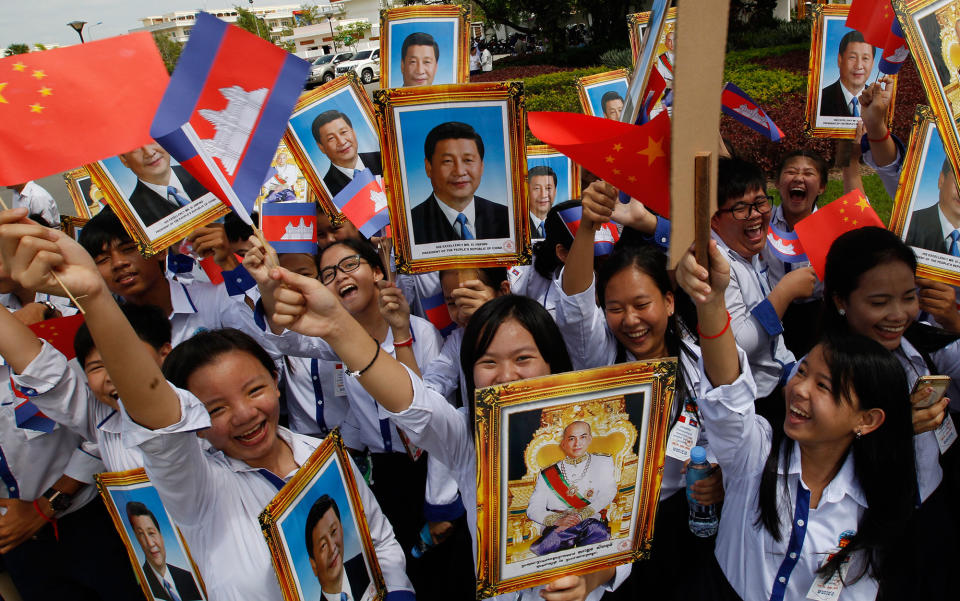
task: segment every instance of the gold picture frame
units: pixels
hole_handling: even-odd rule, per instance
[[[934,116],[936,117],[941,135],[957,176],[960,177],[960,134],[957,123],[960,113],[960,37],[957,24],[960,19],[960,5],[954,0],[896,0],[893,6],[905,34],[910,53],[916,65]]]
[[[185,599],[208,599],[206,588],[201,574],[179,529],[166,511],[156,490],[151,483],[142,467],[134,470],[95,474],[97,486],[113,522],[126,548],[133,568],[146,599],[150,601],[160,598],[168,598],[150,567],[141,543],[135,541],[138,528],[132,520],[139,517],[148,528],[153,524],[164,542],[164,561],[171,559],[184,566],[167,563],[167,571],[178,588],[179,595]],[[192,576],[195,588],[188,591],[180,588],[191,584],[184,580]],[[171,545],[171,539],[177,542],[177,546]]]
[[[812,35],[808,74],[807,96],[805,106],[806,134],[812,137],[838,139],[853,139],[859,117],[841,114],[849,111],[842,99],[845,92],[841,87],[839,69],[836,58],[841,38],[845,33],[853,31],[845,25],[850,6],[833,4],[821,5],[812,5],[811,13],[812,23]],[[866,83],[875,82],[879,73],[878,69],[883,48],[875,50],[872,68],[866,79]],[[896,94],[896,80],[887,115],[887,125],[892,125]],[[833,82],[826,86],[822,85],[825,80]]]
[[[621,103],[620,111],[622,112],[629,84],[629,73],[625,68],[581,77],[576,80],[577,93],[584,113],[591,116],[606,117],[602,101],[604,94],[611,92],[618,92]],[[620,121],[619,114],[615,120]]]
[[[529,263],[531,252],[526,185],[526,165],[524,135],[526,129],[522,82],[483,83],[375,90],[374,104],[381,135],[385,185],[395,243],[396,269],[398,273],[417,273],[448,268],[495,267]],[[480,175],[471,175],[469,185],[474,185],[475,237],[463,240],[441,211],[427,168],[425,141],[429,132],[442,124],[463,123],[483,142]]]
[[[103,195],[93,182],[85,166],[68,171],[63,174],[65,184],[75,209],[76,216],[85,219],[91,218],[103,208]]]
[[[262,204],[273,202],[306,202],[308,184],[292,153],[287,147],[284,141],[280,141],[270,165],[270,177],[266,180],[261,188],[261,193],[254,202],[257,212]]]
[[[627,19],[630,45],[632,54],[633,63],[635,66],[640,55],[642,38],[644,31],[648,25],[651,13],[650,10],[638,13],[628,14]],[[665,20],[664,33],[658,43],[658,50],[665,49],[665,43],[666,33],[674,30],[676,19],[676,7],[668,8],[667,16]]]
[[[555,199],[553,205],[564,201],[580,198],[582,192],[581,185],[581,169],[578,164],[549,145],[531,145],[526,147],[526,154],[528,177],[531,168],[540,165],[548,166],[557,174],[557,186]],[[531,198],[528,190],[528,200]],[[562,177],[565,173],[567,177]]]
[[[938,126],[939,122],[930,107],[918,106],[915,115],[891,217],[889,229],[899,236],[912,247],[917,259],[917,275],[960,287],[960,259],[949,254],[944,239],[936,202],[939,189],[944,183],[946,175],[941,172],[945,166],[953,174]]]
[[[478,459],[478,546],[477,599],[540,585],[562,575],[583,574],[649,557],[658,502],[670,417],[676,384],[677,360],[671,359],[628,363],[531,379],[481,389],[476,392],[476,435]],[[560,506],[580,514],[581,524],[594,530],[593,544],[552,550],[551,516],[538,523],[541,514],[559,516],[549,503],[568,497]],[[578,478],[564,471],[565,453],[557,442],[574,422],[586,422],[593,437],[586,454],[573,459],[573,463],[588,462]],[[606,540],[601,529],[588,518],[606,528]],[[603,507],[591,505],[610,499]],[[592,487],[586,491],[578,490],[578,485]]]
[[[173,158],[163,149],[149,152],[162,152],[171,162],[171,169],[186,187],[196,191],[196,196],[190,194],[189,204],[176,209],[155,221],[133,205],[131,198],[136,197],[139,206],[167,202],[137,179],[133,171],[122,164],[118,155],[85,166],[93,181],[103,194],[107,205],[111,207],[128,233],[138,244],[140,252],[145,256],[153,256],[186,237],[193,231],[229,213],[231,209],[203,187],[179,165],[172,165]],[[148,147],[161,148],[154,141]],[[184,180],[191,182],[188,186]]]
[[[81,230],[89,220],[86,218],[70,216],[61,216],[61,221],[60,228],[62,231],[76,240],[78,240]]]
[[[380,16],[381,89],[404,86],[400,65],[402,58],[400,51],[404,40],[410,34],[422,31],[432,37],[437,45],[438,56],[434,75],[428,83],[416,85],[447,85],[469,82],[470,9],[466,6],[452,4],[448,5],[425,5],[405,6],[382,10]],[[444,58],[449,51],[453,60],[447,64]]]
[[[380,142],[372,104],[368,95],[364,90],[355,72],[351,71],[301,95],[294,107],[282,142],[293,157],[315,198],[329,218],[337,224],[343,218],[331,199],[346,185],[345,176],[337,174],[336,167],[320,147],[312,131],[313,121],[328,111],[338,111],[347,117],[350,129],[357,142],[357,155],[363,163],[376,176],[382,175]],[[312,200],[309,193],[304,198],[308,201]]]
[[[284,601],[311,601],[322,598],[320,587],[305,558],[307,552],[304,546],[304,527],[311,506],[323,497],[331,497],[341,522],[344,540],[344,564],[354,561],[358,554],[366,567],[368,580],[363,594],[352,591],[357,601],[382,601],[386,595],[386,588],[376,555],[352,468],[352,460],[346,451],[339,430],[333,429],[297,472],[284,486],[258,517],[269,548],[272,560],[280,585]],[[304,572],[310,572],[306,579],[298,577]],[[354,547],[359,553],[349,554]],[[287,535],[288,522],[291,535]],[[351,581],[351,591],[355,584]]]

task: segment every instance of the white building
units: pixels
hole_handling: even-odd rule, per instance
[[[333,42],[333,35],[337,26],[345,26],[358,21],[370,23],[372,28],[350,48],[362,49],[379,47],[380,31],[380,10],[391,5],[390,0],[331,0],[330,4],[317,4],[318,8],[330,7],[329,12],[320,12],[328,18],[317,24],[294,28],[292,34],[281,38],[281,42],[293,42],[296,55],[307,59],[341,50],[340,45]]]
[[[141,20],[143,27],[131,31],[147,31],[157,34],[165,34],[180,42],[186,42],[195,23],[198,10],[176,11],[159,15],[146,17]],[[269,29],[273,38],[278,40],[284,29],[291,29],[296,25],[294,12],[301,9],[301,4],[284,4],[286,5],[264,6],[251,5],[247,7],[253,14],[262,19]],[[209,9],[205,11],[229,23],[235,23],[238,15],[234,7]],[[322,12],[332,12],[336,5],[326,4],[318,4],[318,9]]]

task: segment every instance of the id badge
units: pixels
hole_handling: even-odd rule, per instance
[[[344,364],[338,363],[335,366],[336,369],[335,374],[335,396],[340,397],[346,397],[345,383],[344,379],[345,377],[343,365]]]
[[[958,436],[955,424],[949,411],[940,425],[935,430],[936,439],[941,454],[944,454],[954,442]]]
[[[695,403],[689,401],[684,404],[684,408],[670,432],[666,447],[666,455],[680,461],[687,461],[690,457],[690,451],[696,445],[699,438],[700,426]]]
[[[823,575],[817,575],[805,598],[817,601],[836,601],[841,594],[851,558],[849,555],[834,573],[828,578]],[[839,547],[825,559],[821,567],[831,560],[835,553],[839,552],[840,548],[845,547],[856,533],[854,531],[848,530],[841,533],[839,537]]]

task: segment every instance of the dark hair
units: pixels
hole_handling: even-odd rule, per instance
[[[130,303],[125,303],[119,307],[141,341],[145,342],[158,351],[163,346],[171,342],[172,332],[172,327],[169,320],[161,308],[154,305],[137,305]],[[87,359],[96,346],[86,323],[82,323],[74,338],[74,351],[81,368],[84,368]]]
[[[916,271],[916,258],[911,248],[904,243],[897,235],[883,228],[872,226],[860,228],[844,233],[833,242],[827,254],[824,275],[824,302],[821,315],[820,326],[823,331],[846,331],[848,327],[847,320],[839,314],[834,298],[847,300],[851,293],[859,287],[861,276],[876,266],[893,262],[901,262],[908,266],[911,272]]]
[[[328,249],[338,245],[343,245],[355,251],[365,261],[370,265],[371,269],[376,268],[385,276],[387,272],[377,249],[368,241],[364,239],[347,238],[333,242],[325,246],[317,253],[316,260],[318,268],[318,274],[320,269],[322,256]]]
[[[231,242],[235,242],[246,241],[249,237],[253,235],[253,228],[237,216],[235,212],[231,211],[224,217],[224,228],[227,239]]]
[[[821,184],[826,185],[828,181],[828,167],[826,159],[821,155],[815,151],[806,149],[796,149],[786,154],[781,161],[777,170],[778,181],[787,163],[793,158],[800,157],[807,158],[813,162],[819,174]]]
[[[739,158],[733,158],[721,157],[718,162],[718,185],[717,206],[721,209],[729,199],[741,197],[749,191],[757,189],[764,191],[766,187],[766,178],[762,170],[754,164]]]
[[[482,139],[472,126],[461,122],[452,121],[440,124],[434,127],[426,136],[424,147],[424,153],[427,161],[431,161],[438,143],[443,140],[450,139],[470,139],[474,141],[477,147],[480,158],[483,160],[484,156],[484,147]]]
[[[312,538],[313,531],[322,517],[332,508],[339,522],[341,515],[337,503],[331,496],[324,494],[314,502],[309,511],[306,519],[305,532],[305,541],[307,550],[310,558],[314,560],[314,553],[312,543]]]
[[[549,165],[538,165],[529,169],[528,174],[528,183],[533,177],[542,176],[549,176],[553,178],[554,184],[556,186],[558,182],[558,177],[555,171]]]
[[[949,158],[945,158],[941,167],[940,174],[941,175],[945,176],[949,174],[953,175],[954,174],[952,166],[950,162]]]
[[[401,61],[405,60],[407,50],[412,46],[416,46],[420,45],[425,46],[432,46],[434,51],[435,59],[439,60],[439,47],[432,35],[424,32],[415,32],[408,35],[404,40],[401,47]]]
[[[144,503],[137,501],[128,501],[125,507],[125,510],[128,521],[132,523],[132,518],[136,516],[148,516],[159,531],[160,527],[157,519],[154,514]]]
[[[188,379],[195,371],[212,363],[221,355],[233,351],[246,352],[253,356],[273,377],[277,377],[277,367],[267,352],[248,334],[233,328],[221,329],[201,332],[174,347],[163,362],[162,370],[165,377],[176,387],[186,389]]]
[[[476,268],[478,275],[478,279],[485,285],[498,291],[502,283],[508,279],[507,271],[505,267],[494,267],[492,268]],[[459,269],[444,269],[439,271],[438,277],[442,278],[445,274],[459,271]]]
[[[831,386],[836,404],[851,403],[855,396],[861,409],[879,408],[885,412],[885,421],[875,431],[853,440],[848,451],[853,453],[854,472],[866,499],[867,507],[858,523],[855,536],[817,571],[827,576],[832,575],[851,554],[863,550],[866,560],[862,573],[846,576],[848,585],[868,573],[879,580],[886,572],[884,563],[912,514],[918,493],[913,444],[913,431],[907,379],[900,361],[879,343],[867,337],[848,333],[830,332],[818,342],[830,371]],[[761,478],[758,499],[759,514],[756,523],[763,526],[775,540],[781,541],[783,536],[778,506],[778,483],[783,483],[780,493],[791,499],[792,493],[786,490],[787,479],[779,476],[780,466],[790,466],[794,445],[785,434],[782,421],[771,425],[773,432],[772,443]]]
[[[321,112],[313,121],[311,127],[311,133],[318,144],[321,144],[320,128],[327,124],[342,118],[349,127],[353,128],[352,123],[348,116],[344,113],[334,109]]]
[[[472,400],[475,390],[473,371],[475,362],[487,350],[500,326],[509,319],[515,319],[531,334],[544,360],[549,364],[551,373],[560,373],[572,370],[572,364],[562,334],[553,319],[543,306],[531,298],[520,295],[506,295],[495,298],[479,307],[469,321],[465,329],[461,344],[460,361],[466,383],[467,394]],[[473,403],[469,402],[471,417],[473,416]]]
[[[27,216],[31,220],[42,226],[50,228],[55,227],[47,221],[40,213],[32,213]]]
[[[614,100],[620,100],[622,103],[623,99],[622,96],[615,90],[610,90],[603,94],[601,98],[601,110],[605,113],[606,104]]]
[[[568,251],[573,242],[573,238],[558,212],[574,207],[581,207],[581,201],[577,199],[558,203],[550,208],[544,220],[544,239],[534,244],[533,249],[534,261],[533,266],[536,272],[545,279],[552,280],[556,270],[562,263],[556,255],[556,245],[559,244]]]
[[[855,30],[851,30],[842,37],[839,44],[838,55],[842,55],[846,50],[850,43],[867,43],[861,32]],[[874,57],[876,56],[877,49],[871,45]]]
[[[105,207],[85,224],[80,233],[78,243],[94,258],[115,242],[123,243],[132,242],[132,238],[124,228],[120,220],[109,207]]]

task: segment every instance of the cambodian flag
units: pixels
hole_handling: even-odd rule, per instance
[[[56,427],[56,423],[51,419],[41,412],[39,408],[29,399],[33,396],[36,396],[37,391],[31,388],[17,386],[11,376],[10,381],[10,386],[17,400],[17,404],[15,408],[15,422],[17,426],[22,429],[43,433],[48,433],[53,431]]]
[[[722,112],[738,121],[742,124],[760,133],[772,141],[780,141],[784,134],[767,113],[742,90],[732,83],[727,82],[724,87],[721,98],[722,104]]]
[[[435,295],[421,299],[421,305],[426,317],[442,335],[445,337],[457,327],[451,318],[441,291]]]
[[[808,260],[806,255],[803,250],[796,232],[788,232],[782,231],[772,224],[769,225],[767,238],[768,246],[775,256],[783,262],[790,263],[806,262]]]
[[[295,103],[301,91],[309,69],[307,62],[260,38],[206,13],[200,13],[152,123],[151,135],[202,184],[224,202],[228,203],[245,222],[252,223],[249,216]]]
[[[368,238],[389,224],[389,215],[386,196],[379,182],[372,173],[371,169],[365,169],[358,175],[333,198],[333,203],[357,228],[361,234]]]
[[[647,88],[644,95],[638,119],[638,125],[642,125],[646,123],[650,120],[650,114],[653,108],[663,95],[666,88],[666,81],[657,69],[653,69],[650,74]]]
[[[261,205],[261,229],[266,239],[278,253],[298,253],[317,254],[316,209],[316,203],[294,202],[292,203],[270,203]]]
[[[619,239],[619,232],[615,224],[610,221],[601,225],[594,235],[594,256],[603,256],[612,253],[615,244]],[[580,224],[582,217],[582,209],[579,205],[563,210],[558,213],[571,236],[575,236]]]
[[[904,62],[909,55],[909,51],[901,25],[897,19],[893,19],[890,32],[888,34],[886,43],[883,49],[882,57],[879,66],[879,71],[885,74],[896,74],[901,68]]]

